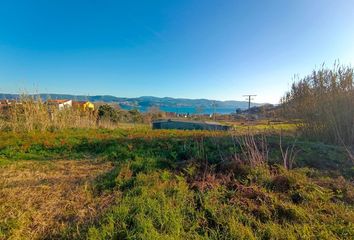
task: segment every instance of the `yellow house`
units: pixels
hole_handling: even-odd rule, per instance
[[[93,111],[94,109],[94,104],[88,101],[73,101],[72,103],[73,107],[75,107],[81,109],[85,111]]]

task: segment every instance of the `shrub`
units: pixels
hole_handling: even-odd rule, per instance
[[[110,121],[114,123],[118,122],[118,114],[117,110],[112,107],[112,106],[108,104],[104,104],[104,105],[99,106],[98,113],[99,120],[103,120]]]
[[[271,184],[271,188],[272,190],[285,193],[295,188],[297,183],[295,179],[291,176],[285,175],[278,175],[274,177],[273,178],[270,184]]]
[[[339,144],[346,144],[351,145],[354,141],[354,107],[353,68],[341,66],[336,63],[333,69],[323,68],[309,75],[297,82],[293,84],[291,90],[286,94],[282,100],[282,105],[284,113],[288,117],[302,120],[301,128],[306,136],[322,141]]]

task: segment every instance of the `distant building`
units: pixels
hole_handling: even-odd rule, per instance
[[[46,104],[50,106],[54,106],[58,108],[58,110],[62,110],[66,108],[71,108],[72,106],[72,100],[60,99],[56,100],[48,100],[47,99]]]
[[[19,104],[22,103],[16,100],[13,100],[3,99],[1,100],[0,101],[0,105],[8,105],[6,106],[11,105]]]
[[[12,106],[22,104],[20,101],[14,100],[2,99],[4,100],[0,100],[0,109],[4,109],[5,108],[7,109]]]
[[[72,104],[73,107],[86,111],[93,111],[95,108],[94,104],[88,101],[73,101]]]
[[[170,120],[159,120],[153,121],[152,126],[153,129],[170,129],[191,130],[214,130],[225,131],[230,130],[230,127],[225,125],[220,124],[215,122],[208,122],[194,121],[174,120],[168,119]]]

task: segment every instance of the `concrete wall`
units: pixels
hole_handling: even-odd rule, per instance
[[[228,126],[213,124],[198,122],[170,121],[160,121],[156,122],[153,122],[152,126],[154,130],[155,129],[172,129],[191,130],[220,130],[225,131],[230,130]]]
[[[58,110],[63,110],[61,109],[72,107],[72,100],[69,100],[63,103],[59,104],[58,108],[60,109]]]

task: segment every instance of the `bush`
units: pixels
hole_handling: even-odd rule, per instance
[[[98,110],[98,116],[100,120],[106,120],[110,121],[114,123],[118,122],[118,114],[117,110],[112,107],[112,106],[108,104],[103,104],[105,105],[100,106]]]
[[[342,144],[344,143],[350,145],[354,142],[354,107],[353,68],[349,67],[340,66],[336,64],[333,69],[323,68],[309,75],[297,82],[293,84],[291,89],[282,100],[282,106],[285,116],[302,120],[301,128],[306,136],[314,139],[331,143]]]
[[[295,188],[297,183],[295,179],[293,177],[285,175],[278,175],[274,177],[273,178],[271,182],[271,188],[272,190],[285,193]]]

